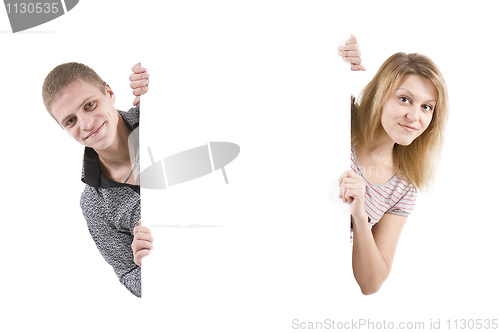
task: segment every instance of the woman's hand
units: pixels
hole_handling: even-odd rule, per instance
[[[141,226],[141,220],[139,220],[138,226],[134,228],[134,239],[131,246],[133,251],[134,258],[134,262],[140,267],[142,263],[142,259],[150,254],[150,252],[153,248],[153,238],[151,234],[151,230],[145,226]]]
[[[339,198],[341,198],[344,203],[349,202],[351,215],[353,216],[354,222],[359,221],[368,221],[367,214],[365,208],[365,199],[366,183],[364,179],[353,171],[349,170],[342,174],[339,181],[340,191]]]
[[[140,96],[148,91],[149,78],[149,74],[146,69],[147,68],[142,67],[140,63],[136,63],[132,68],[133,74],[131,74],[129,78],[131,82],[129,86],[133,89],[133,93],[136,97],[134,100],[133,105],[139,104],[140,100]]]
[[[347,62],[351,63],[351,70],[356,71],[366,71],[365,67],[361,65],[362,60],[361,57],[361,53],[359,49],[359,45],[355,36],[351,34],[351,37],[346,41],[344,46],[339,47],[339,55]]]

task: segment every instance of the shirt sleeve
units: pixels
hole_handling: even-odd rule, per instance
[[[392,214],[409,217],[413,211],[414,207],[416,203],[418,192],[415,187],[410,185],[406,188],[406,192],[404,194],[396,203],[396,204],[389,208],[387,212]]]
[[[134,203],[129,200],[123,200],[126,202],[118,203],[116,199],[119,195],[107,193],[102,193],[92,186],[87,185],[81,197],[80,202],[83,214],[86,219],[89,231],[99,251],[107,263],[111,265],[120,282],[135,296],[141,297],[141,268],[134,263],[131,245],[133,241],[133,229],[138,223],[140,216],[140,201],[137,203],[139,207],[133,207]]]
[[[136,116],[138,120],[140,116],[140,103],[130,109],[129,109],[128,113],[129,112],[135,116]]]
[[[134,129],[138,127],[140,122],[140,104],[138,104],[138,105],[132,108],[127,111],[118,111],[120,114],[129,125],[132,129]]]

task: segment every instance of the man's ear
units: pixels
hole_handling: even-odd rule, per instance
[[[115,95],[111,88],[110,88],[109,84],[106,84],[106,89],[105,87],[106,93],[106,95],[110,97],[112,100],[114,104],[115,102]]]

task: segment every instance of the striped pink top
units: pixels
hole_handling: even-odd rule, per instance
[[[396,175],[384,184],[372,184],[364,175],[359,166],[355,153],[354,148],[351,148],[351,169],[363,177],[366,182],[365,207],[367,213],[370,219],[370,224],[374,224],[378,222],[385,213],[389,213],[404,216],[409,216],[413,211],[417,196],[417,190],[415,186],[410,183],[403,177]]]

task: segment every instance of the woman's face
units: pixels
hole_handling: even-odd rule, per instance
[[[392,94],[382,109],[381,122],[382,127],[391,139],[396,143],[400,145],[407,146],[422,133],[430,124],[437,101],[437,90],[431,81],[418,75],[411,74],[403,77],[398,87]]]

